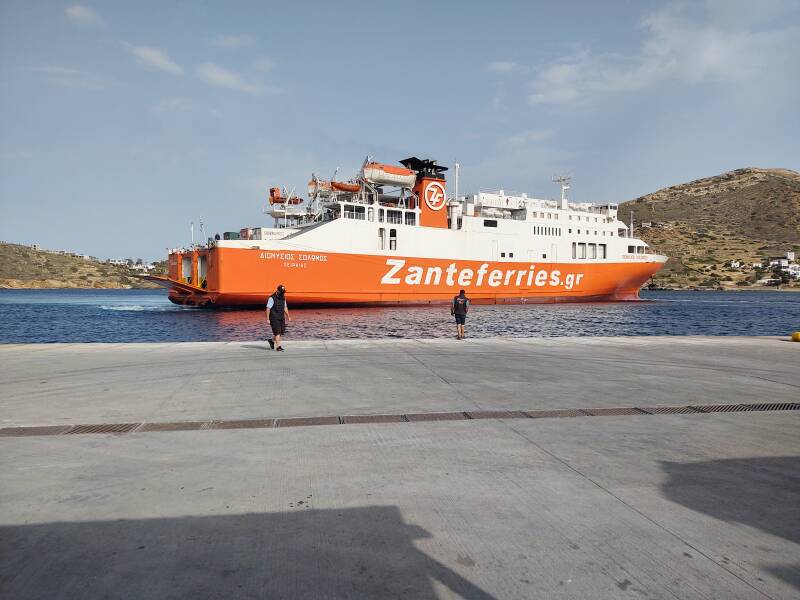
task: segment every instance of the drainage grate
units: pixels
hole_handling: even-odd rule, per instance
[[[71,429],[73,425],[58,425],[56,426],[33,426],[9,427],[0,429],[0,437],[8,436],[9,437],[42,436],[59,435]]]
[[[335,425],[339,424],[339,419],[335,416],[326,416],[322,417],[306,417],[282,418],[277,420],[277,427],[293,427],[302,426],[325,425]]]
[[[209,424],[209,429],[241,429],[264,428],[274,428],[276,419],[246,419],[244,420],[228,420],[214,421]]]
[[[525,411],[525,415],[530,418],[555,418],[570,417],[591,416],[586,412],[576,409],[557,409],[554,410]]]
[[[738,412],[748,410],[741,405],[735,404],[717,404],[715,405],[707,405],[691,406],[691,408],[699,412],[705,413],[726,412]]]
[[[632,407],[618,407],[616,408],[599,408],[585,409],[585,412],[592,416],[616,416],[639,415],[649,414],[640,409]]]
[[[406,414],[408,421],[413,422],[440,421],[460,420],[464,420],[468,418],[464,412],[441,412],[439,413],[414,413]]]
[[[135,432],[193,431],[211,429],[243,429],[367,423],[381,423],[420,422],[485,419],[532,418],[551,418],[616,415],[621,416],[669,414],[690,414],[723,412],[782,411],[800,411],[800,402],[783,403],[725,404],[686,406],[622,407],[613,408],[561,409],[526,411],[515,411],[511,410],[394,414],[307,417],[246,419],[236,420],[167,422],[155,423],[124,423],[10,427],[0,428],[0,437],[17,437],[85,434],[120,434]]]
[[[503,419],[522,418],[526,418],[526,414],[521,411],[469,411],[466,413],[470,419]]]
[[[641,407],[638,409],[650,414],[693,414],[699,412],[687,406],[656,406],[654,407]]]
[[[350,415],[341,417],[342,423],[346,424],[385,423],[390,423],[407,422],[403,415],[397,414],[382,414],[378,415]]]
[[[67,435],[78,434],[108,434],[127,433],[138,427],[140,423],[116,423],[112,424],[95,424],[77,425],[66,432]]]
[[[208,421],[185,421],[183,422],[165,422],[143,423],[137,430],[137,432],[155,432],[178,431],[187,431],[198,430],[207,428]]]
[[[800,410],[800,403],[770,403],[766,404],[746,404],[747,410],[756,411],[772,411],[779,410],[777,411],[790,410]]]

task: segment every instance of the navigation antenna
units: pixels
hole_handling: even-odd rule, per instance
[[[567,191],[570,187],[569,182],[570,184],[571,177],[568,175],[553,175],[552,182],[560,184],[561,192],[561,197],[560,208],[564,210],[568,209],[568,204]]]

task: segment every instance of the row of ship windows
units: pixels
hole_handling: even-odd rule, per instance
[[[612,218],[605,218],[593,217],[595,223],[596,222],[612,222]],[[591,217],[587,216],[583,217],[586,222],[590,222],[591,218]],[[575,220],[581,221],[581,216],[577,215],[575,215]],[[569,215],[569,220],[573,220],[573,215]]]
[[[537,226],[533,226],[533,230],[534,235],[554,235],[561,236],[561,228],[556,227],[542,226]]]
[[[416,213],[412,211],[390,210],[380,208],[378,211],[378,222],[391,224],[406,225],[416,225]],[[374,208],[355,205],[345,204],[343,214],[344,218],[349,219],[374,221]]]
[[[599,235],[598,230],[591,231],[587,229],[583,230],[585,235],[595,235],[595,236]],[[613,231],[606,231],[604,230],[599,232],[604,236],[608,235],[611,236],[615,235]],[[581,229],[577,229],[576,232],[577,234],[581,234]],[[572,233],[573,229],[568,229],[568,233]]]
[[[545,218],[550,219],[559,220],[559,213],[550,213],[538,212],[538,218],[545,219]],[[612,222],[612,218],[605,218],[584,216],[583,218],[586,222],[590,222],[593,217],[594,222]],[[580,221],[582,217],[579,215],[568,215],[568,220],[575,220]],[[533,218],[537,218],[537,212],[532,213]]]
[[[562,236],[562,229],[559,227],[554,227],[533,225],[533,235]],[[586,235],[599,235],[599,234],[612,236],[614,235],[613,231],[607,231],[603,230],[599,232],[596,230],[591,231],[587,229],[588,230],[583,230]],[[498,223],[497,220],[484,219],[484,227],[497,227]],[[577,229],[575,233],[581,234],[582,229]],[[570,234],[574,231],[571,228],[567,230]]]
[[[598,258],[603,259],[607,258],[607,245],[603,244],[572,242],[572,259],[596,259]]]

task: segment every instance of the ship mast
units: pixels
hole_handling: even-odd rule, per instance
[[[567,175],[553,175],[552,182],[560,184],[561,192],[561,197],[560,208],[564,210],[568,209],[568,204],[567,191],[570,187],[569,182],[570,184],[571,177]]]

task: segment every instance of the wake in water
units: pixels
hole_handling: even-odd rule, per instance
[[[175,312],[193,310],[190,308],[174,305],[170,305],[166,306],[160,305],[99,305],[100,310],[135,312]]]

